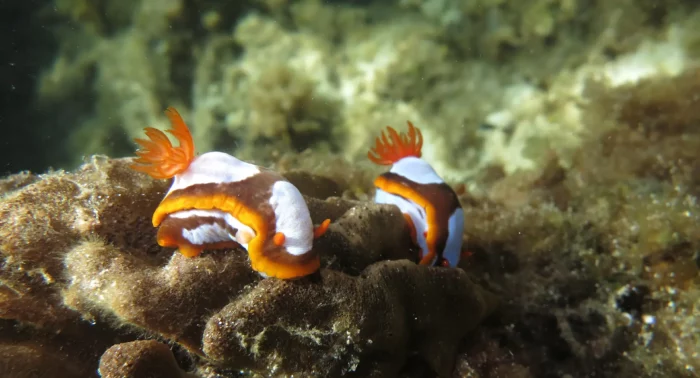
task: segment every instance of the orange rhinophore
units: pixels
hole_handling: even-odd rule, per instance
[[[407,121],[409,127],[408,134],[403,133],[399,134],[391,127],[387,125],[387,131],[391,140],[391,142],[388,138],[383,130],[380,137],[375,138],[375,147],[368,152],[368,158],[375,163],[381,165],[390,165],[405,157],[411,156],[420,158],[423,141],[422,135],[419,129],[415,128],[411,122]]]
[[[166,131],[178,139],[179,144],[178,148],[173,146],[165,133],[154,128],[150,127],[144,129],[150,140],[142,139],[136,139],[134,140],[144,148],[135,153],[140,157],[135,160],[131,168],[137,171],[145,173],[157,179],[167,179],[185,171],[194,159],[194,145],[192,137],[188,128],[180,115],[173,107],[168,107],[165,112],[171,123],[172,129]]]

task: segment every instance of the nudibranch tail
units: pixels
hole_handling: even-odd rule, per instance
[[[179,143],[178,147],[173,146],[165,133],[154,128],[149,127],[144,129],[146,134],[149,139],[133,139],[143,148],[136,152],[137,158],[131,166],[134,170],[148,174],[156,179],[168,179],[186,170],[194,159],[194,144],[190,131],[180,115],[173,107],[168,107],[165,112],[171,123],[172,129],[166,131],[177,139]]]
[[[413,156],[416,157],[421,157],[421,151],[423,140],[420,130],[413,125],[410,121],[407,121],[408,127],[408,132],[399,134],[396,130],[387,125],[386,131],[389,135],[389,139],[383,130],[381,136],[375,139],[375,147],[368,152],[368,158],[375,163],[381,165],[390,165],[405,157]]]

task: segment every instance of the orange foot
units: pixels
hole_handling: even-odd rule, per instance
[[[183,245],[178,248],[180,253],[184,256],[190,258],[196,257],[200,255],[202,251],[202,249],[201,248],[190,245]]]

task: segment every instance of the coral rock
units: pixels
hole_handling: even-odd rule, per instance
[[[408,227],[399,209],[395,206],[343,200],[332,198],[325,201],[318,201],[308,197],[307,202],[314,222],[318,223],[324,219],[328,218],[333,220],[327,232],[328,236],[315,242],[315,248],[322,252],[322,259],[328,267],[356,275],[372,263],[384,260],[394,260],[407,259],[415,261],[418,259],[418,251],[412,244]]]
[[[0,272],[0,317],[62,335],[80,345],[92,345],[79,360],[93,364],[109,345],[124,341],[105,352],[100,363],[101,375],[111,377],[162,376],[182,376],[168,348],[153,341],[128,342],[143,337],[163,339],[176,345],[183,365],[200,376],[231,376],[235,370],[256,374],[309,374],[386,376],[396,374],[416,352],[442,377],[451,374],[458,342],[495,307],[492,296],[471,282],[462,270],[416,266],[416,255],[403,217],[396,207],[326,197],[340,192],[328,180],[298,173],[295,179],[324,185],[309,185],[303,190],[314,224],[329,218],[333,221],[327,233],[313,244],[323,261],[320,272],[294,281],[261,278],[250,266],[245,249],[207,251],[197,258],[187,258],[169,248],[158,247],[150,218],[168,186],[166,181],[155,181],[128,168],[129,159],[108,159],[97,157],[73,173],[57,172],[10,191],[0,202],[0,251],[5,261]]]
[[[124,343],[115,345],[108,349],[103,355],[100,361],[99,371],[102,377],[107,378],[182,378],[187,376],[180,370],[172,353],[166,345],[152,340],[144,340]]]
[[[52,350],[48,347],[39,343],[31,342],[11,343],[0,343],[0,376],[4,377],[21,378],[51,377],[74,378],[83,378],[92,376],[90,369],[86,369],[80,361],[72,361],[69,355],[62,351]]]
[[[246,367],[271,374],[309,374],[313,372],[327,372],[322,376],[340,376],[352,373],[362,376],[396,375],[406,361],[409,352],[416,351],[442,376],[450,376],[458,342],[494,308],[493,298],[470,281],[463,270],[424,267],[404,260],[373,264],[359,278],[330,270],[323,270],[320,278],[295,281],[265,280],[244,296],[225,307],[208,321],[204,335],[204,351],[208,357],[220,364]]]
[[[229,296],[234,296],[246,286],[260,278],[251,270],[244,251],[231,251],[206,254],[196,259],[189,259],[176,252],[164,264],[158,265],[148,259],[130,256],[115,248],[100,242],[85,241],[73,248],[66,256],[66,275],[71,279],[64,296],[67,305],[93,317],[99,316],[99,313],[109,314],[117,323],[135,325],[151,332],[179,342],[194,352],[199,350],[204,317],[213,309],[227,305]]]

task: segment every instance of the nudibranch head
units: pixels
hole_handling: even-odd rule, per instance
[[[248,163],[222,152],[209,152],[194,158],[194,147],[186,125],[173,109],[169,114],[173,123],[173,130],[168,130],[180,140],[180,147],[171,147],[164,133],[147,130],[150,141],[139,141],[147,150],[140,153],[136,169],[157,178],[173,178],[172,186],[153,214],[153,226],[159,228],[157,236],[158,244],[165,247],[176,247],[186,257],[196,257],[205,249],[231,248],[240,245],[248,251],[253,269],[265,276],[281,278],[295,278],[313,273],[321,266],[318,254],[313,251],[313,240],[323,234],[328,227],[328,219],[320,227],[314,228],[305,201],[298,189],[276,172]]]
[[[402,212],[411,232],[411,236],[420,249],[420,265],[457,266],[461,256],[464,215],[456,193],[442,179],[426,161],[421,158],[422,136],[420,130],[408,121],[409,129],[407,134],[398,134],[392,127],[386,127],[391,141],[391,145],[383,131],[381,138],[377,138],[376,146],[368,155],[371,160],[378,164],[385,165],[393,164],[390,170],[376,178],[374,183],[376,188],[375,202],[396,205]]]

